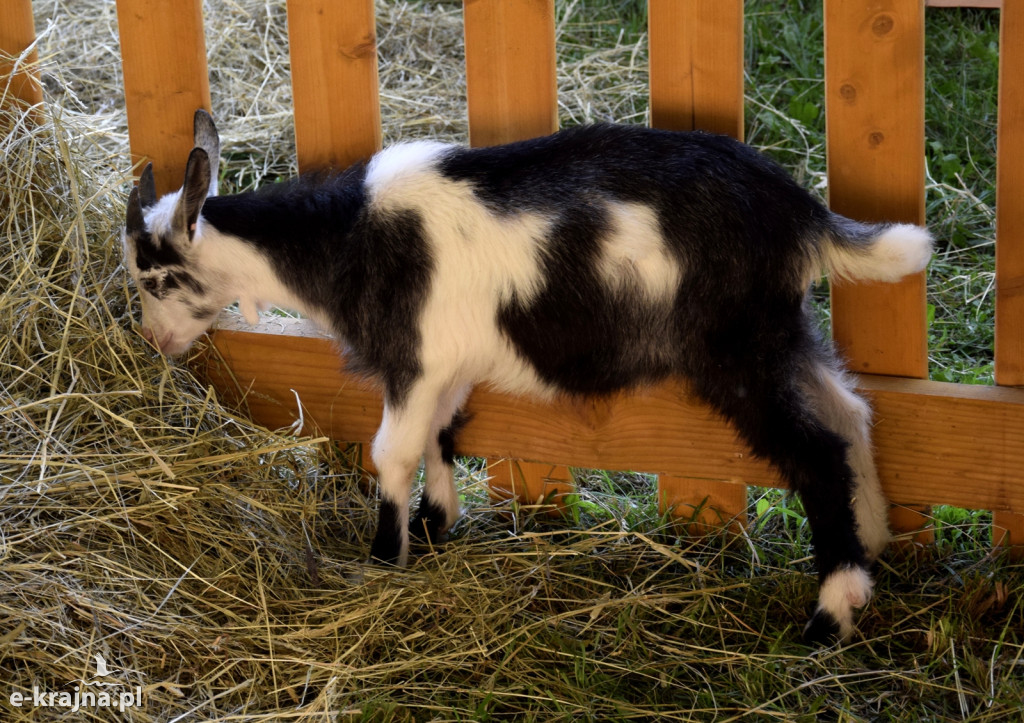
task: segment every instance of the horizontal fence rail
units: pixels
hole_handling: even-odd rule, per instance
[[[1010,388],[1024,385],[1024,139],[1024,2],[984,0],[824,0],[829,203],[839,212],[868,220],[924,222],[924,17],[926,5],[1001,7],[996,230],[996,388],[926,382],[928,360],[924,273],[895,285],[835,284],[832,311],[835,338],[875,410],[875,441],[883,484],[895,507],[894,527],[912,531],[927,525],[928,504],[948,504],[994,511],[995,542],[1024,544],[1024,390]],[[567,465],[658,473],[662,506],[685,511],[701,508],[704,522],[744,521],[747,484],[778,485],[775,472],[749,454],[730,429],[673,382],[639,393],[595,401],[544,404],[477,391],[469,401],[472,418],[459,445],[466,454],[488,458],[494,489],[512,490],[532,501],[572,489]],[[380,395],[342,372],[333,345],[302,322],[274,319],[252,329],[220,328],[196,365],[227,400],[247,407],[254,419],[270,427],[288,426],[301,419],[340,440],[366,443],[380,421]],[[299,167],[345,165],[372,154],[381,144],[374,0],[286,0]],[[153,159],[161,192],[179,184],[190,147],[192,110],[211,107],[200,0],[117,0],[132,160]],[[472,145],[492,144],[544,134],[557,128],[555,0],[464,0],[468,109]],[[743,0],[649,0],[651,121],[657,128],[703,128],[743,138]],[[32,43],[30,0],[13,0],[0,6],[0,50],[12,57]],[[0,74],[16,74],[27,103],[39,102],[38,79],[7,63]]]

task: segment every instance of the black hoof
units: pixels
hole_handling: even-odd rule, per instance
[[[839,624],[831,614],[824,610],[817,609],[805,627],[803,633],[803,639],[807,644],[818,645],[832,645],[841,641],[841,630]]]
[[[410,524],[409,531],[411,538],[428,545],[436,545],[441,544],[447,540],[447,532],[445,527],[446,515],[445,511],[426,496],[423,496],[419,509],[415,517]]]
[[[397,565],[401,553],[402,535],[399,525],[398,507],[390,500],[382,499],[380,506],[378,528],[371,549],[370,558],[371,562]]]

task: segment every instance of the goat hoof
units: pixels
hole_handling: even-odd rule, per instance
[[[828,611],[818,608],[807,623],[803,631],[803,639],[805,643],[817,646],[829,646],[843,641],[843,637],[840,624]]]
[[[409,528],[410,536],[420,543],[430,546],[435,546],[447,542],[448,538],[447,530],[443,529],[440,523],[437,519],[427,516],[417,515],[412,521]]]

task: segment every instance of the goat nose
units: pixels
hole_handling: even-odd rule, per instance
[[[141,335],[153,346],[159,351],[161,350],[161,340],[158,340],[153,329],[146,327],[141,327]]]

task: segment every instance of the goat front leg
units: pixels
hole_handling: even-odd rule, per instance
[[[409,550],[409,502],[413,477],[418,467],[436,412],[440,394],[420,381],[396,404],[386,400],[382,422],[372,445],[372,458],[377,469],[380,501],[378,527],[371,549],[371,559],[404,567],[407,563]]]

